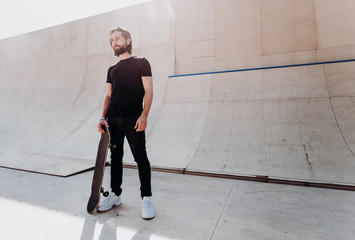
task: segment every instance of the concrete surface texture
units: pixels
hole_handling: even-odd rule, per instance
[[[13,168],[18,168],[64,176],[92,167],[97,145],[98,134],[95,129],[97,122],[97,117],[101,115],[107,71],[108,67],[117,61],[109,44],[108,31],[119,24],[123,25],[131,31],[134,37],[135,54],[147,56],[153,68],[155,93],[154,102],[150,116],[150,126],[154,125],[164,99],[164,94],[169,75],[173,74],[174,64],[173,26],[168,7],[164,2],[151,2],[102,15],[3,40],[0,42],[1,62],[0,99],[2,103],[0,113],[4,117],[1,121],[0,158],[1,165]],[[151,24],[159,33],[152,31]]]
[[[252,0],[248,1],[242,0],[183,0],[175,2],[176,26],[176,73],[180,74],[185,73],[242,68],[291,64],[320,61],[336,60],[354,58],[355,54],[355,41],[352,37],[355,33],[353,10],[355,6],[354,2],[350,0],[335,1],[331,0]]]
[[[189,240],[270,239],[280,240],[287,239],[333,239],[352,240],[355,233],[355,206],[354,202],[355,192],[265,183],[156,172],[152,173],[153,193],[153,200],[156,210],[156,217],[148,222],[140,217],[140,202],[137,171],[132,169],[124,169],[124,176],[122,200],[124,204],[105,213],[90,215],[86,213],[86,204],[90,189],[92,171],[66,178],[62,178],[32,173],[0,168],[0,201],[2,208],[0,223],[0,238],[6,240],[18,239],[55,240],[73,239],[90,240],[104,239],[109,240],[117,239],[128,240],[170,240],[174,239]],[[104,185],[109,186],[109,178],[104,178]],[[108,167],[107,174],[111,173]]]
[[[123,207],[103,215],[87,216],[84,210],[90,188],[92,172],[71,175],[93,167],[99,136],[95,127],[101,115],[107,70],[116,60],[109,45],[108,31],[119,24],[130,30],[133,36],[133,50],[136,55],[145,56],[152,65],[154,88],[154,100],[149,119],[147,133],[148,154],[152,165],[156,167],[210,173],[269,178],[304,182],[325,183],[355,186],[355,134],[353,127],[355,116],[355,62],[346,62],[238,72],[184,76],[176,75],[237,69],[351,59],[355,59],[354,1],[310,0],[154,0],[142,4],[11,38],[0,41],[0,166],[60,176],[71,176],[67,178],[59,178],[1,168],[0,199],[7,217],[1,219],[1,239],[11,239],[14,231],[22,238],[45,225],[50,230],[38,233],[38,239],[48,239],[48,232],[55,232],[57,239],[114,239],[123,233],[128,235],[125,239],[234,239],[235,235],[243,239],[350,239],[354,234],[354,209],[352,192],[257,183],[155,172],[153,176],[159,216],[149,224],[139,219],[139,199],[135,200],[138,189],[136,171],[126,169],[127,192]],[[67,235],[50,223],[51,219],[61,226],[73,226]],[[124,163],[135,164],[126,144]],[[20,221],[11,217],[17,213]]]
[[[342,5],[337,4],[336,10],[341,12],[343,21],[332,22],[335,15],[328,13],[333,7],[333,1],[196,1],[167,1],[157,0],[85,19],[0,41],[1,91],[1,113],[0,166],[66,176],[91,168],[95,156],[98,137],[95,126],[101,113],[107,70],[109,66],[117,61],[108,43],[108,32],[113,26],[123,25],[133,33],[134,54],[147,57],[153,68],[155,96],[149,120],[147,146],[152,165],[156,167],[247,176],[264,176],[278,179],[354,185],[355,149],[355,134],[352,130],[354,99],[355,95],[354,62],[348,62],[307,66],[179,77],[168,77],[176,74],[220,70],[268,66],[275,64],[305,63],[322,60],[335,60],[354,57],[348,47],[355,45],[355,41],[345,37],[355,31],[350,27],[352,16],[349,12],[355,4],[350,1],[342,1]],[[125,164],[135,164],[126,144]],[[324,23],[333,22],[325,35]],[[336,29],[335,22],[342,26]]]
[[[154,161],[160,161],[157,166],[172,161],[166,165],[179,167],[178,159],[188,159],[180,164],[185,166],[190,170],[242,175],[268,176],[274,178],[293,180],[347,184],[353,185],[355,181],[354,174],[354,160],[351,124],[354,119],[350,110],[354,108],[350,84],[355,82],[353,77],[349,77],[353,71],[355,63],[348,63],[327,64],[276,69],[179,77],[169,78],[167,93],[161,116],[164,117],[164,121],[159,121],[150,139]],[[163,150],[154,150],[153,145],[164,141]],[[188,124],[177,124],[181,116]],[[170,137],[168,131],[175,131]],[[158,151],[165,151],[159,157]],[[176,137],[182,140],[175,143]],[[173,144],[175,151],[169,149]],[[193,132],[193,137],[188,136]]]

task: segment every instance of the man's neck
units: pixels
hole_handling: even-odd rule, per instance
[[[132,57],[132,54],[127,52],[124,53],[119,55],[119,59],[122,60],[128,59],[128,58]]]

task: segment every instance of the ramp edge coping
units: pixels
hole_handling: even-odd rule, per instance
[[[351,62],[355,62],[355,59],[346,59],[346,60],[326,61],[321,62],[305,63],[301,64],[283,65],[265,67],[253,68],[237,69],[233,70],[215,71],[207,72],[195,73],[187,74],[171,75],[167,77],[169,78],[183,77],[190,76],[206,75],[213,74],[228,73],[237,72],[252,71],[263,70],[274,69],[287,68],[296,67],[307,66],[318,65],[331,64],[340,63]]]

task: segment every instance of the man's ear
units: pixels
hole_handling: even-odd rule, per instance
[[[131,44],[132,39],[131,38],[127,38],[127,43],[128,45]]]

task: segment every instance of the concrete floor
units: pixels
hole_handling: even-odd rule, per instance
[[[354,239],[355,231],[355,192],[244,181],[157,172],[152,173],[153,194],[156,216],[153,220],[147,221],[140,218],[140,204],[137,169],[124,169],[123,198],[123,205],[105,213],[87,214],[86,207],[91,183],[92,171],[66,178],[58,177],[0,168],[0,203],[2,207],[0,222],[0,240],[12,239],[86,239],[128,239],[132,240],[189,239],[193,240],[250,239]],[[106,168],[105,186],[109,185],[109,175],[110,169]]]

